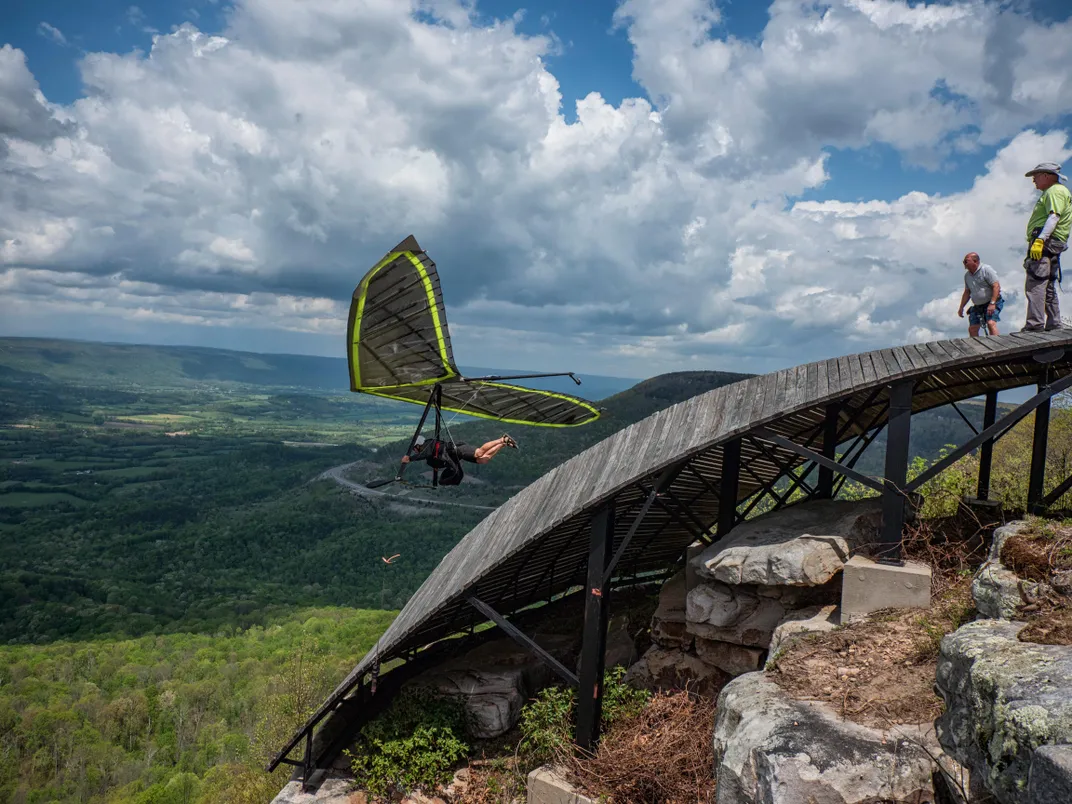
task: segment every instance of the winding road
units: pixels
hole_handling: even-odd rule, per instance
[[[484,506],[444,500],[438,500],[395,494],[367,488],[366,486],[346,478],[344,473],[359,462],[352,462],[329,468],[319,475],[316,479],[329,479],[363,496],[376,497],[382,497],[402,503],[422,503],[431,505],[450,506],[489,511],[495,510],[494,506]]]

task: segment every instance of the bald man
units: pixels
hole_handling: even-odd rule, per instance
[[[996,272],[990,265],[981,264],[978,253],[970,252],[963,259],[963,265],[965,269],[964,280],[965,285],[957,315],[963,319],[965,306],[970,299],[969,318],[969,335],[977,338],[981,326],[985,323],[988,334],[995,336],[999,334],[997,323],[1000,319],[1000,312],[1004,304],[1004,299]]]

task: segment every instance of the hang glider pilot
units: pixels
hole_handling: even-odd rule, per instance
[[[463,442],[444,441],[436,439],[427,439],[423,436],[418,435],[409,454],[403,456],[401,460],[403,464],[424,460],[433,468],[444,470],[439,480],[439,485],[459,485],[464,475],[460,462],[466,461],[478,464],[486,464],[504,447],[518,448],[516,442],[508,435],[504,435],[475,448]]]

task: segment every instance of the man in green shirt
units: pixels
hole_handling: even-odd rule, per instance
[[[1072,222],[1072,195],[1062,183],[1061,164],[1043,162],[1024,175],[1033,178],[1034,184],[1042,193],[1032,212],[1027,227],[1028,254],[1024,264],[1027,274],[1025,288],[1027,300],[1027,319],[1023,331],[1035,331],[1057,329],[1062,327],[1056,284],[1061,280],[1060,254],[1066,249]]]

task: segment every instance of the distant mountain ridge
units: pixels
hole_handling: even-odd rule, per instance
[[[0,382],[6,377],[24,382],[35,377],[61,383],[142,388],[185,388],[221,383],[281,388],[301,388],[323,392],[349,392],[347,358],[237,351],[207,347],[127,344],[40,338],[0,337]],[[583,384],[577,387],[569,378],[536,379],[520,381],[529,386],[574,393],[592,400],[599,400],[634,386],[636,379],[577,373]],[[539,373],[531,370],[461,366],[467,376]]]

